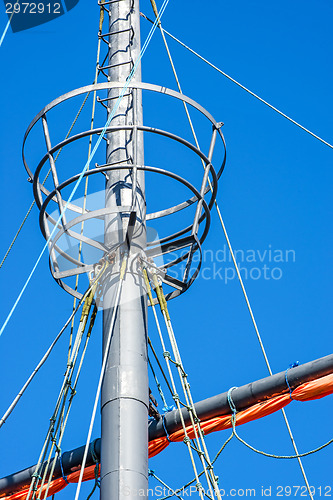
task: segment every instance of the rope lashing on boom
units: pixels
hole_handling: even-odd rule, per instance
[[[291,369],[296,367],[300,365],[300,362],[298,361],[295,362],[290,364],[285,373],[285,380],[287,385],[289,389],[290,398],[292,399],[292,390],[289,383],[288,378],[288,371]]]
[[[256,453],[270,458],[281,459],[293,459],[310,455],[315,453],[321,450],[329,445],[333,443],[333,438],[324,444],[314,449],[304,453],[300,453],[293,455],[278,455],[265,452],[257,449],[248,443],[243,439],[239,436],[236,430],[237,410],[234,403],[232,399],[232,391],[235,387],[228,391],[228,402],[230,406],[232,413],[231,418],[231,422],[233,431],[233,435],[243,444],[250,449]]]

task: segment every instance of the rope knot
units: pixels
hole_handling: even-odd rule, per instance
[[[291,400],[293,399],[292,396],[292,389],[289,383],[288,378],[288,371],[291,369],[296,367],[300,365],[300,362],[298,361],[294,361],[296,362],[291,363],[287,369],[286,370],[285,375],[285,379],[287,386],[289,390],[289,395]]]
[[[227,398],[229,406],[234,416],[237,412],[237,411],[236,407],[232,398],[232,391],[235,389],[237,389],[237,387],[233,387],[229,389],[227,394]]]

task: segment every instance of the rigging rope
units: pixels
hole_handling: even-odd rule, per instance
[[[81,370],[83,361],[86,351],[86,347],[96,315],[94,312],[91,316],[90,325],[88,329],[86,344],[82,353],[74,384],[72,386],[72,380],[75,369],[81,343],[97,288],[100,280],[104,274],[108,266],[106,259],[97,271],[96,279],[92,283],[90,290],[83,303],[82,311],[79,326],[70,359],[67,362],[67,367],[64,378],[50,423],[39,458],[37,465],[34,472],[27,497],[28,500],[33,491],[33,499],[40,480],[41,482],[37,499],[40,500],[42,492],[47,498],[47,496],[56,463],[56,459],[61,453],[60,447],[65,430],[76,387]],[[54,447],[56,450],[55,458],[52,463],[48,481],[45,490],[45,495],[43,488],[48,472]],[[71,393],[66,410],[66,404],[69,392]],[[45,460],[48,449],[50,450],[45,464]],[[43,469],[43,477],[40,476]]]
[[[122,89],[120,94],[115,103],[104,126],[86,163],[79,176],[69,197],[61,211],[60,215],[55,224],[34,265],[19,294],[5,320],[0,330],[0,336],[1,336],[13,314],[36,269],[56,231],[66,211],[68,206],[72,200],[97,150],[119,106],[121,101],[133,78],[139,64],[149,44],[157,26],[157,20],[153,25],[148,35],[137,59]],[[159,18],[161,18],[170,0],[164,0],[161,8],[159,12]]]
[[[5,27],[0,40],[0,47],[1,47],[8,30],[13,16],[14,14],[14,10],[13,10],[9,19]],[[16,3],[18,3],[17,1]]]
[[[310,135],[324,144],[333,149],[333,145],[323,139],[278,109],[266,101],[246,87],[223,71],[205,58],[195,51],[188,46],[169,32],[163,28],[160,29],[171,38],[204,62],[224,76],[241,88],[274,111]],[[140,13],[142,17],[151,23],[154,22],[142,13]]]
[[[11,250],[24,225],[32,210],[35,204],[35,200],[33,200],[24,218],[15,235],[4,256],[0,264],[0,269],[1,269]],[[90,94],[90,90],[86,95],[73,121],[65,137],[66,140],[69,136],[76,122],[79,117],[84,106]],[[51,167],[42,183],[43,187],[48,177],[51,172]],[[56,162],[63,148],[60,148],[54,160]]]
[[[148,363],[155,381],[156,385],[158,391],[164,406],[165,409],[168,405],[160,383],[159,382],[153,367],[149,357],[148,355]]]
[[[196,483],[200,498],[203,500],[203,495],[202,490],[197,471],[196,465],[194,459],[190,442],[187,433],[183,415],[182,415],[179,396],[178,396],[174,380],[169,361],[170,357],[170,353],[166,349],[159,321],[157,315],[153,298],[149,279],[147,269],[142,262],[142,271],[144,279],[146,286],[146,290],[152,307],[155,320],[163,351],[163,353],[167,366],[171,383],[172,389],[172,395],[179,413],[184,434],[184,442],[188,449],[189,454],[193,469],[196,479]]]
[[[202,430],[200,425],[200,421],[197,416],[188,382],[186,373],[183,366],[175,337],[172,327],[167,305],[161,285],[154,271],[152,277],[154,288],[166,326],[175,359],[175,361],[171,360],[171,354],[167,351],[158,319],[156,323],[160,338],[164,357],[166,362],[173,391],[173,398],[178,410],[185,438],[183,440],[187,446],[194,473],[196,477],[196,487],[202,500],[205,493],[199,480],[197,469],[193,454],[193,450],[197,453],[204,469],[208,487],[212,498],[216,495],[220,499],[221,497],[214,472],[210,461]],[[182,403],[177,392],[175,383],[171,369],[170,362],[176,365],[185,398],[186,404]],[[181,411],[181,406],[186,407],[189,413],[193,431],[195,438],[195,445],[191,445],[191,441],[188,435],[183,415]],[[152,295],[147,268],[142,262],[142,270],[148,296],[153,309],[155,311],[154,301]],[[156,310],[154,314],[156,321],[157,317]]]
[[[162,374],[167,386],[172,396],[173,392],[169,382],[162,366],[157,355],[155,350],[153,346],[150,338],[148,336],[148,344],[150,347],[152,351],[156,361]]]
[[[61,451],[60,447],[63,438],[69,415],[73,399],[76,393],[76,389],[81,371],[91,333],[95,320],[97,312],[97,306],[95,302],[93,311],[91,315],[89,327],[86,335],[86,339],[76,375],[75,380],[73,385],[71,385],[71,381],[72,375],[69,380],[68,385],[68,391],[70,388],[70,395],[66,412],[65,417],[61,416],[61,422],[60,431],[57,442],[55,444],[56,448],[56,452],[55,459],[60,455],[61,459]],[[49,489],[51,485],[53,475],[56,463],[56,460],[54,460],[49,474],[49,478],[45,492],[44,499],[46,499],[48,495]],[[50,455],[51,457],[52,448],[50,451]]]
[[[101,39],[99,35],[98,41],[95,74],[93,85],[97,84],[99,69],[99,61],[100,55]],[[94,130],[93,129],[95,115],[96,95],[97,93],[95,89],[93,96],[92,111],[90,125],[90,130]],[[86,203],[88,187],[89,179],[88,175],[85,180],[84,194],[82,210],[82,214],[84,214],[86,210]],[[99,29],[98,34],[100,35],[102,31],[102,26],[104,18],[104,10],[102,5],[100,6]],[[69,342],[68,357],[69,359],[71,350],[72,340],[74,325],[74,317],[73,319],[71,329]],[[83,243],[81,238],[79,245],[78,257],[78,261],[81,262],[82,248]],[[88,159],[91,153],[92,141],[92,134],[89,138],[88,153]],[[75,281],[75,293],[78,288],[79,278],[79,274],[77,273]],[[84,221],[82,221],[81,226],[81,236],[82,238],[84,227]],[[76,298],[74,295],[73,304],[73,310],[76,306]]]
[[[122,260],[119,276],[119,280],[110,325],[109,331],[106,337],[105,349],[97,389],[92,413],[85,447],[81,466],[79,478],[74,500],[78,500],[79,496],[88,452],[94,423],[101,390],[103,380],[107,362],[109,350],[110,348],[113,330],[116,318],[121,295],[122,287],[125,277],[127,269],[127,262],[128,258],[127,253],[125,253]]]
[[[329,445],[333,443],[333,438],[324,444],[314,449],[304,453],[293,455],[279,455],[267,453],[263,451],[258,450],[241,438],[238,434],[236,430],[236,426],[237,410],[232,399],[232,390],[236,388],[234,387],[228,390],[228,401],[232,414],[231,419],[233,432],[231,437],[234,435],[240,442],[253,451],[261,455],[272,458],[279,459],[293,459],[307,456],[315,453],[323,449]]]
[[[17,395],[0,420],[0,428],[6,421],[14,409],[32,381],[35,376],[47,360],[56,344],[66,329],[69,325],[73,318],[91,290],[94,283],[92,283],[86,291],[80,300],[75,310],[73,311],[60,331],[31,374]]]
[[[272,372],[268,359],[251,306],[247,294],[234,254],[222,216],[222,215],[216,199],[214,202],[218,215],[229,249],[244,296],[254,327],[270,376]],[[288,432],[290,438],[296,454],[297,455],[299,464],[303,478],[311,499],[313,499],[310,489],[310,487],[297,447],[285,410],[282,409],[283,416]],[[172,58],[164,33],[164,32],[168,33],[164,30],[156,12],[156,7],[155,0],[151,0],[151,2],[162,36],[178,88],[180,93],[182,93],[182,91],[179,80]],[[186,103],[184,103],[184,107],[197,148],[200,149],[198,141],[190,115]],[[208,178],[209,187],[212,193],[213,189],[210,181]],[[205,167],[203,160],[202,159],[203,167]]]

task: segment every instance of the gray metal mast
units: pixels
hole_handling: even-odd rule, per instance
[[[111,342],[101,396],[101,500],[131,498],[140,490],[147,491],[148,485],[148,403],[149,395],[147,361],[147,305],[142,280],[137,270],[136,253],[146,246],[144,171],[136,171],[135,165],[144,165],[142,132],[138,132],[135,127],[142,124],[142,109],[141,90],[127,89],[110,126],[135,126],[133,130],[121,130],[107,134],[107,164],[133,165],[134,168],[110,170],[106,184],[106,206],[112,212],[105,221],[105,243],[110,248],[118,244],[116,269],[104,289],[104,312],[103,355],[108,334],[119,277],[119,266],[127,245],[123,245],[132,211],[136,214],[134,233],[128,257],[128,266]],[[138,0],[110,1],[109,28],[109,52],[107,69],[109,82],[120,82],[120,88],[108,90],[108,113],[110,113],[140,53],[140,21]],[[139,65],[132,81],[141,82],[141,70]]]

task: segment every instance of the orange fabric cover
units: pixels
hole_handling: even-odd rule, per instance
[[[276,396],[265,401],[254,405],[244,410],[237,413],[236,425],[241,425],[254,420],[261,418],[277,411],[289,404],[292,400],[304,401],[312,400],[321,398],[333,393],[333,373],[310,382],[305,383],[293,390],[291,399],[289,393]],[[201,426],[206,434],[231,428],[231,415],[217,417],[201,422]],[[150,458],[156,455],[165,449],[169,443],[167,437],[162,437],[149,442],[148,450],[148,454]],[[52,481],[48,492],[48,496],[53,495],[68,485],[63,478],[59,478]],[[2,498],[2,500],[25,500],[29,490],[28,488]],[[95,475],[94,473],[95,465],[86,468],[83,475],[83,481],[94,479]],[[182,429],[170,435],[169,438],[171,442],[183,441],[184,433]],[[79,479],[80,469],[66,476],[69,483],[77,483]],[[195,435],[191,425],[186,428],[188,436],[192,439]],[[46,491],[46,485],[43,485],[42,492]]]
[[[333,373],[313,381],[305,383],[296,388],[292,393],[292,398],[301,401],[305,401],[318,399],[324,397],[333,393]]]

